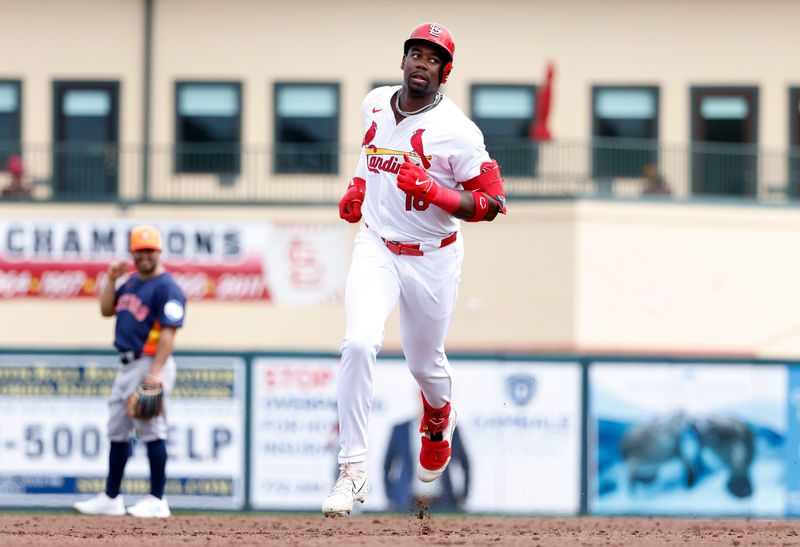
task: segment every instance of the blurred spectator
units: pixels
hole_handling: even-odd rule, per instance
[[[671,189],[663,177],[658,171],[657,165],[654,163],[649,163],[643,167],[643,175],[645,179],[645,184],[642,193],[646,195],[671,195]]]
[[[6,165],[6,170],[10,176],[10,183],[2,191],[2,198],[9,200],[32,200],[32,194],[31,189],[25,185],[23,180],[24,168],[21,158],[16,154],[11,154],[8,159]]]

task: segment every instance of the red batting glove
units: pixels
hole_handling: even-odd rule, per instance
[[[350,223],[355,223],[359,222],[362,216],[361,211],[361,205],[364,199],[366,187],[366,182],[363,178],[354,177],[349,184],[346,192],[338,204],[340,217]]]
[[[405,160],[398,171],[397,182],[398,188],[424,202],[433,204],[452,214],[460,207],[460,195],[458,191],[443,187],[430,177],[426,171],[410,160],[409,156],[404,154]]]

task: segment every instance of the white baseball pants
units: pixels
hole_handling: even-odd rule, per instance
[[[452,320],[463,261],[464,247],[460,232],[455,242],[445,247],[425,252],[424,256],[395,255],[375,232],[363,226],[356,236],[353,257],[348,276],[345,295],[346,331],[341,348],[342,354],[337,386],[338,410],[341,448],[338,457],[339,463],[365,461],[368,449],[368,423],[373,397],[373,371],[383,342],[385,322],[399,301],[400,315],[401,343],[408,367],[428,402],[437,409],[452,400],[452,371],[445,353],[444,342]]]

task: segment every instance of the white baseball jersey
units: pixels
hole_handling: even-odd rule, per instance
[[[405,154],[426,170],[437,183],[451,189],[461,189],[460,183],[480,175],[480,165],[491,160],[485,149],[482,132],[446,95],[437,106],[428,112],[408,117],[397,125],[391,104],[400,85],[374,89],[366,96],[362,105],[362,114],[365,130],[360,159],[355,176],[366,180],[366,196],[362,211],[364,221],[382,237],[390,241],[421,242],[440,239],[459,229],[459,220],[437,206],[417,202],[397,187],[396,178]]]
[[[345,293],[346,332],[341,346],[342,356],[337,385],[337,394],[341,449],[338,457],[339,463],[367,461],[368,420],[372,404],[373,373],[383,341],[386,318],[399,304],[401,342],[407,365],[426,399],[436,409],[452,401],[453,375],[444,347],[455,305],[463,258],[464,243],[460,233],[452,237],[459,229],[459,220],[439,207],[415,200],[397,187],[396,177],[406,155],[419,164],[443,187],[461,189],[460,183],[478,176],[481,164],[490,161],[479,129],[455,104],[445,97],[430,111],[410,116],[397,123],[390,102],[400,86],[376,88],[366,96],[362,106],[365,134],[356,176],[366,180],[366,197],[361,209],[364,223],[356,238]],[[397,254],[386,241],[419,244],[420,255]]]

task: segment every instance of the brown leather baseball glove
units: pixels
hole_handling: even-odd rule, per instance
[[[161,385],[145,384],[140,384],[128,398],[127,407],[127,412],[129,416],[135,419],[149,419],[161,414],[163,410],[163,393]]]

